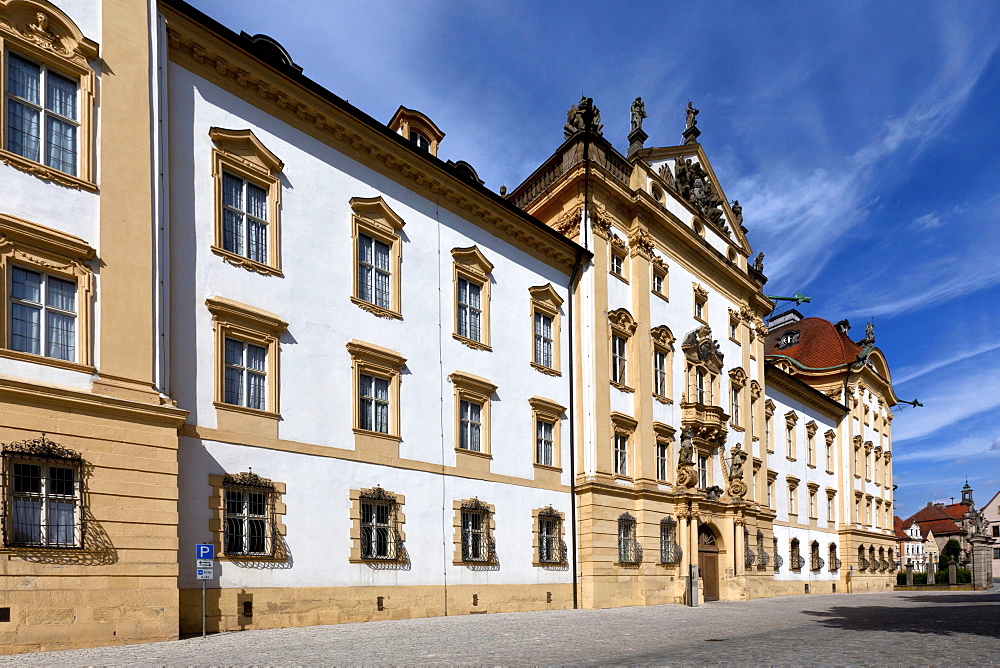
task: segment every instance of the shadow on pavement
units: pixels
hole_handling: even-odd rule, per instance
[[[926,595],[905,597],[906,601],[924,604],[911,607],[871,606],[833,607],[825,611],[806,611],[806,614],[821,618],[820,622],[826,627],[852,631],[881,631],[944,635],[969,634],[1000,639],[1000,592],[977,595]]]

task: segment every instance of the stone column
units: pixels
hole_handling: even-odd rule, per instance
[[[953,562],[948,563],[948,584],[953,585],[957,584],[957,565]]]
[[[912,562],[908,562],[906,566],[905,582],[907,586],[913,586],[914,582],[913,571],[913,566]]]
[[[968,540],[971,544],[972,560],[972,580],[973,588],[977,590],[984,590],[992,587],[992,556],[990,547],[985,536],[978,535]]]

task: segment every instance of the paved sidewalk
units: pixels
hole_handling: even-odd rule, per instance
[[[686,664],[747,665],[983,665],[1000,663],[1000,592],[893,592],[869,594],[793,596],[741,602],[717,602],[694,608],[667,606],[462,616],[230,633],[173,642],[0,657],[0,665],[37,666],[201,665],[367,665],[682,665]]]

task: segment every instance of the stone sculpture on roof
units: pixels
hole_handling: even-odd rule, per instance
[[[642,128],[642,120],[647,117],[641,97],[637,97],[632,104],[631,109],[631,130],[637,130]]]
[[[579,103],[570,107],[567,113],[567,122],[564,127],[564,138],[569,138],[581,132],[588,131],[601,136],[603,127],[601,122],[600,111],[593,103],[593,99],[582,96]]]

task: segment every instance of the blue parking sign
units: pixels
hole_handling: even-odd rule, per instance
[[[196,544],[196,559],[203,560],[210,560],[214,559],[214,553],[215,549],[213,544]]]

